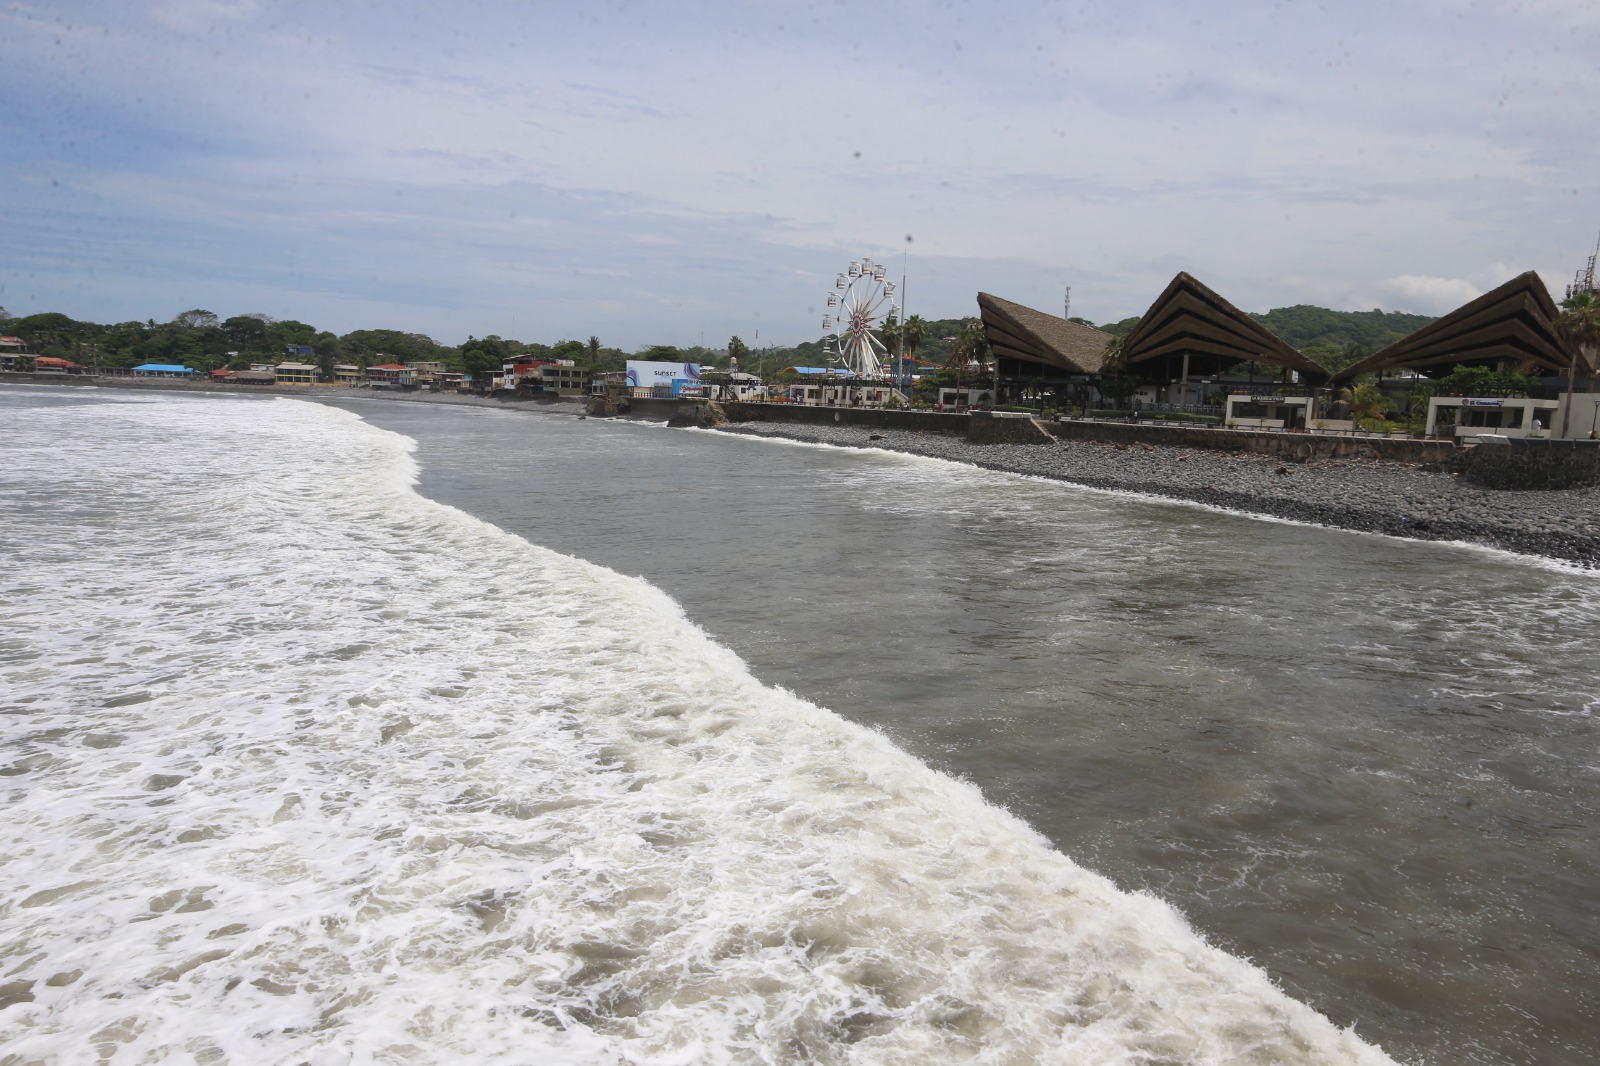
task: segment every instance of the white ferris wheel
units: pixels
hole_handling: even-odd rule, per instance
[[[835,289],[827,294],[827,309],[823,321],[825,355],[837,360],[852,375],[860,377],[881,377],[885,374],[883,360],[889,353],[878,335],[887,319],[897,315],[898,308],[894,301],[894,282],[886,280],[886,267],[865,257],[858,261],[851,261],[848,270],[837,275]]]

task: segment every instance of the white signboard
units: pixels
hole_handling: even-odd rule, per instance
[[[627,384],[632,387],[672,386],[674,381],[683,381],[693,386],[700,385],[700,369],[697,364],[660,362],[636,360],[626,360]]]

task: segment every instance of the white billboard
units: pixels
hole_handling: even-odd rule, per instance
[[[635,360],[626,360],[627,383],[631,387],[651,388],[657,386],[673,387],[675,382],[682,382],[691,387],[698,387],[701,383],[699,365],[691,363],[675,363]],[[674,394],[685,386],[681,384],[673,388]]]

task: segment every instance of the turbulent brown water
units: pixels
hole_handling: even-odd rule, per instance
[[[1176,904],[1214,942],[1263,966],[1287,991],[1408,1061],[1582,1063],[1599,1059],[1600,849],[1594,829],[1600,796],[1600,575],[1486,550],[1406,541],[1272,522],[909,458],[600,422],[367,405],[362,414],[420,440],[421,490],[531,539],[656,583],[762,678],[881,731],[931,765],[972,782],[1086,866]]]
[[[1399,1059],[1421,1062],[1585,1062],[1594,1058],[1595,866],[1596,577],[1484,551],[1356,536],[1099,493],[906,457],[761,442],[644,426],[368,401],[341,411],[288,401],[226,401],[17,391],[0,394],[5,797],[0,850],[12,888],[0,914],[0,1059],[148,1061],[1307,1062]]]

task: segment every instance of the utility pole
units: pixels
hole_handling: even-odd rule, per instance
[[[912,234],[906,234],[903,251],[902,280],[900,291],[900,330],[897,339],[896,378],[897,385],[903,381],[908,404],[912,398],[912,388],[910,368],[906,364],[904,325],[908,318],[907,309],[906,286],[909,248],[913,240]]]

